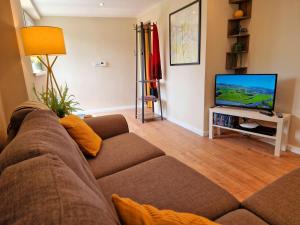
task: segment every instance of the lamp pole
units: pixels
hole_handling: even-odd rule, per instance
[[[49,55],[45,55],[46,57],[46,62],[39,56],[37,56],[37,57],[42,64],[47,68],[47,74],[46,91],[46,101],[48,104],[49,88],[49,82],[51,86],[51,90],[53,93],[53,81],[60,96],[62,99],[62,94],[55,77],[53,71],[53,67],[58,57],[58,56],[55,57],[52,63],[50,63],[49,56]]]

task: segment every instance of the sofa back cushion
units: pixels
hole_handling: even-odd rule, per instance
[[[16,137],[3,151],[0,156],[0,170],[1,172],[7,167],[26,160],[32,158],[49,153],[54,154],[60,157],[62,161],[76,173],[88,186],[92,187],[91,175],[89,167],[79,148],[63,127],[59,124],[58,119],[55,114],[50,111],[39,110],[31,113],[25,118]]]
[[[23,121],[26,116],[31,112],[39,109],[48,110],[49,108],[44,104],[40,102],[32,101],[27,101],[16,107],[16,108],[12,114],[10,120],[7,131],[7,143],[8,143],[16,136]]]
[[[71,225],[77,224],[92,225],[114,225],[118,224],[112,216],[107,208],[106,203],[77,176],[61,159],[54,155],[48,154],[42,156],[36,157],[19,163],[6,168],[1,176],[0,183],[0,224],[5,225],[16,224]]]
[[[58,117],[52,112],[48,110],[36,110],[27,115],[23,122],[17,135],[3,151],[0,155],[0,173],[2,173],[5,168],[23,161],[47,154],[57,155],[80,179],[104,201],[106,200],[97,185],[96,180],[91,171],[87,161],[81,152],[78,146],[63,127],[59,124]],[[113,216],[113,211],[111,208],[111,213]]]

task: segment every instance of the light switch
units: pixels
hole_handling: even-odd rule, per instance
[[[93,62],[94,67],[107,67],[108,63],[105,61],[98,61],[94,63]]]

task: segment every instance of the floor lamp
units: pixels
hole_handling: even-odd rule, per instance
[[[56,27],[42,26],[33,26],[21,28],[21,33],[25,54],[27,56],[37,56],[40,62],[45,66],[47,70],[46,89],[46,101],[48,104],[48,97],[50,88],[53,94],[54,87],[56,88],[61,98],[62,98],[62,94],[55,77],[53,71],[53,67],[58,57],[58,55],[62,55],[66,54],[63,32],[61,28]],[[51,63],[49,57],[51,55],[56,57],[54,59]]]

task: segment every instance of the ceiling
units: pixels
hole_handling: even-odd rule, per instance
[[[92,17],[137,17],[141,13],[149,8],[150,8],[162,1],[163,0],[31,0],[33,4],[41,16],[69,16]],[[100,7],[100,3],[103,3],[104,5]]]

